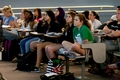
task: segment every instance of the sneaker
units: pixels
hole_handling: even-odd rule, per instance
[[[70,52],[67,54],[66,53],[67,57],[72,58],[78,58],[82,55],[75,52],[72,51]]]
[[[63,55],[65,55],[66,52],[65,48],[60,48],[58,52],[58,54]]]
[[[34,71],[39,73],[40,72],[40,68],[39,67],[35,67],[34,70]]]

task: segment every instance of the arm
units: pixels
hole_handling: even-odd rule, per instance
[[[106,34],[110,34],[113,30],[108,28],[106,25],[103,29],[103,32]]]

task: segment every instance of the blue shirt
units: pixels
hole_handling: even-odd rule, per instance
[[[3,18],[4,24],[5,25],[9,25],[9,24],[11,20],[15,20],[13,16],[8,17],[10,18],[4,16]]]

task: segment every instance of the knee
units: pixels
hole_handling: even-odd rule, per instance
[[[66,44],[67,41],[63,41],[62,44],[62,45]]]
[[[40,44],[37,44],[37,49],[42,50],[43,48],[44,47]]]
[[[71,48],[75,50],[75,48],[76,50],[78,46],[76,44],[72,44]]]
[[[25,46],[30,47],[30,42],[27,41],[25,44]]]
[[[45,48],[45,51],[49,51],[48,50],[49,45],[48,44]]]

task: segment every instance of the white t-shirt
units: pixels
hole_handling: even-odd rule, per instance
[[[89,22],[90,23],[92,27],[92,31],[93,31],[99,27],[99,26],[103,24],[98,20],[96,18],[93,23],[90,19]]]
[[[116,15],[112,15],[111,18],[113,20],[117,20],[116,17]]]

